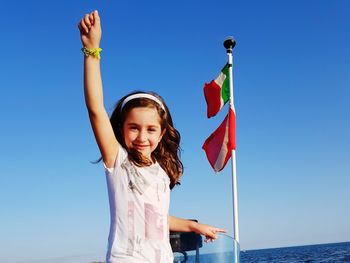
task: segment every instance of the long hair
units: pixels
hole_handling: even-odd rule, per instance
[[[151,154],[152,160],[156,160],[165,171],[170,179],[170,189],[172,189],[175,185],[179,183],[180,178],[183,173],[183,165],[180,159],[180,133],[174,128],[172,119],[169,110],[164,101],[158,94],[151,92],[134,92],[125,96],[119,100],[110,118],[110,121],[117,140],[122,147],[127,150],[129,159],[137,166],[151,165],[152,161],[145,157],[138,151],[135,149],[128,149],[125,143],[123,132],[123,126],[127,116],[131,109],[139,107],[155,108],[157,111],[160,118],[160,124],[163,134],[162,138],[157,147]],[[164,109],[156,102],[147,98],[136,98],[129,101],[122,108],[122,104],[125,98],[135,93],[145,93],[150,94],[158,98],[164,104]]]

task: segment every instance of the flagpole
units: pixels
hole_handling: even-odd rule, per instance
[[[236,164],[236,151],[232,150],[231,160],[232,164],[232,188],[233,210],[233,224],[234,246],[234,263],[239,263],[240,261],[239,235],[238,218],[238,210],[237,191],[237,187]],[[232,51],[235,45],[236,45],[236,41],[231,37],[227,37],[224,42],[224,46],[226,49],[228,57],[229,75],[230,100],[230,107],[235,111],[234,107],[233,92],[233,56]]]

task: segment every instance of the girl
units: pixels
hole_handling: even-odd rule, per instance
[[[170,190],[178,183],[183,171],[183,166],[178,156],[180,135],[174,127],[170,113],[165,103],[159,95],[152,93],[139,92],[130,94],[122,98],[118,103],[110,119],[107,114],[103,104],[102,82],[100,72],[99,46],[101,37],[100,19],[97,10],[84,16],[78,25],[80,32],[84,55],[84,84],[85,98],[90,120],[98,146],[100,150],[106,173],[111,219],[106,262],[129,263],[141,263],[148,262],[167,263],[174,262],[169,240],[169,230],[185,232],[193,231],[205,236],[207,240],[217,239],[216,232],[226,232],[218,228],[188,220],[178,218],[168,215]]]

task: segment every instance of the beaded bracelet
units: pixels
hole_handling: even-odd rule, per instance
[[[90,55],[91,55],[96,58],[100,59],[100,53],[102,50],[101,48],[91,49],[85,48],[87,47],[84,47],[81,49],[84,54],[86,57]]]

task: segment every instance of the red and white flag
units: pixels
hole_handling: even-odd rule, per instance
[[[224,120],[216,130],[207,138],[202,147],[206,154],[209,162],[213,168],[216,173],[222,170],[231,156],[232,150],[236,150],[236,120],[234,108],[230,108],[229,113]]]

